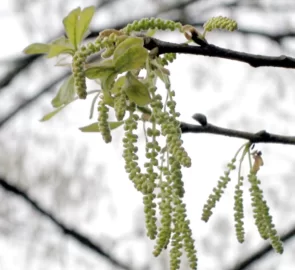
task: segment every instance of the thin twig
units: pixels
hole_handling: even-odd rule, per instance
[[[201,125],[196,125],[183,122],[182,121],[181,126],[182,133],[207,133],[216,135],[220,135],[237,138],[245,139],[253,143],[271,143],[280,144],[295,145],[295,136],[287,136],[270,133],[264,130],[260,131],[256,133],[252,133],[248,132],[225,128],[217,126],[211,124]]]

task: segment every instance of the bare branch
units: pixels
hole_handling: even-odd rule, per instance
[[[238,138],[247,140],[253,143],[273,143],[280,144],[295,145],[295,136],[287,136],[269,133],[264,130],[254,133],[224,128],[213,125],[206,122],[207,121],[203,121],[204,125],[196,125],[182,122],[180,128],[181,126],[182,133],[205,133],[217,135],[221,135],[225,136]],[[198,121],[200,120],[195,119]]]
[[[277,57],[268,56],[252,54],[226,49],[210,44],[202,46],[194,46],[186,44],[180,44],[172,43],[149,37],[145,37],[144,40],[146,48],[150,50],[156,48],[158,48],[159,55],[166,53],[180,53],[187,54],[200,55],[221,58],[243,62],[248,64],[253,67],[258,67],[267,66],[287,68],[295,68],[295,58],[290,57],[282,55]]]
[[[29,194],[25,191],[9,183],[3,178],[0,177],[0,185],[3,189],[20,197],[27,203],[36,211],[41,214],[52,222],[56,226],[66,235],[70,236],[82,245],[88,248],[100,256],[104,257],[106,259],[114,265],[122,268],[123,269],[130,270],[131,268],[125,264],[119,261],[110,254],[105,251],[102,246],[96,243],[83,234],[78,231],[74,229],[69,227],[56,217],[55,217],[53,213],[49,211],[44,208],[35,200],[31,198]]]

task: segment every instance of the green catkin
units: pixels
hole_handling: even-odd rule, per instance
[[[145,180],[145,176],[141,172],[141,170],[138,164],[138,156],[137,154],[138,148],[136,145],[138,138],[138,137],[133,131],[137,129],[138,123],[137,124],[138,119],[138,115],[134,114],[134,110],[132,110],[131,109],[129,118],[124,122],[124,126],[125,134],[123,140],[123,157],[125,161],[125,169],[128,174],[129,174],[129,178],[133,183],[135,187],[138,191],[142,191],[142,184]]]
[[[253,212],[255,223],[260,234],[263,239],[270,239],[271,244],[275,251],[281,254],[283,253],[283,246],[281,241],[278,235],[274,225],[272,222],[272,217],[269,212],[269,208],[266,202],[263,198],[263,193],[259,186],[260,182],[257,178],[256,173],[251,169],[249,176],[248,174],[248,179],[251,185],[250,192],[252,202]]]
[[[163,67],[173,62],[176,58],[176,54],[174,53],[167,53],[165,54],[161,57],[158,58],[160,62]]]
[[[150,192],[152,193],[144,195],[143,200],[145,216],[146,225],[147,235],[151,240],[154,240],[156,238],[157,234],[157,227],[156,220],[157,222],[156,213],[155,207],[156,209],[156,204],[154,201],[156,197],[154,193]]]
[[[182,145],[183,143],[181,139],[181,134],[180,123],[177,119],[180,114],[175,111],[176,103],[173,99],[174,99],[174,91],[172,96],[170,89],[168,89],[169,95],[169,101],[167,102],[167,106],[170,112],[167,112],[162,115],[163,121],[161,125],[162,131],[162,135],[166,136],[166,140],[168,152],[176,158],[176,159],[182,166],[189,167],[191,166],[191,160],[187,153]]]
[[[219,17],[215,17],[211,18],[203,25],[205,32],[209,32],[215,29],[221,29],[231,31],[235,31],[238,27],[237,22],[231,19],[226,17],[218,16]]]
[[[87,95],[86,88],[86,83],[84,67],[87,57],[97,52],[101,49],[101,44],[97,43],[99,44],[88,43],[87,46],[83,46],[77,51],[73,57],[72,67],[72,71],[73,73],[75,90],[77,94],[80,99],[86,99]]]
[[[238,183],[235,188],[234,205],[234,215],[235,225],[236,235],[238,242],[243,243],[245,235],[243,217],[244,219],[243,202],[243,192],[242,188],[243,184],[243,177],[240,177],[239,181],[238,179]]]
[[[169,187],[167,182],[160,184],[161,191],[160,196],[161,200],[159,204],[159,208],[161,217],[160,222],[161,223],[155,247],[153,252],[154,256],[158,256],[164,248],[166,248],[169,243],[171,236],[171,224],[172,220],[171,216],[172,210],[171,191],[171,187]],[[169,176],[167,176],[168,180]]]
[[[182,199],[184,192],[182,177],[180,170],[181,166],[179,162],[173,157],[175,156],[170,156],[169,160],[170,160],[169,164],[171,164],[171,169],[172,177],[171,175],[172,189],[172,199],[174,206],[173,210],[175,214],[173,215],[174,221],[174,225],[176,228],[179,227],[181,232],[180,237],[182,242],[175,245],[176,249],[175,254],[172,255],[175,256],[173,263],[174,262],[176,266],[179,259],[175,257],[182,253],[177,252],[177,247],[183,246],[187,256],[191,269],[197,269],[197,263],[196,250],[195,248],[191,230],[189,226],[189,221],[186,214],[186,205],[182,201]]]
[[[98,117],[98,121],[99,129],[105,142],[108,143],[112,141],[112,138],[110,129],[108,121],[108,113],[109,109],[108,108],[103,100],[102,99],[99,103],[98,110],[99,114]]]
[[[213,193],[211,194],[210,195],[206,203],[203,208],[202,216],[202,220],[206,222],[207,222],[212,214],[212,210],[216,205],[217,201],[219,201],[230,180],[231,180],[229,176],[230,172],[236,168],[235,166],[236,158],[235,158],[226,166],[228,166],[228,170],[224,172],[224,176],[221,176],[216,187],[213,189]]]
[[[146,18],[139,20],[135,20],[133,23],[129,24],[124,28],[122,30],[123,33],[129,34],[132,32],[136,32],[145,31],[153,29],[160,30],[166,30],[173,31],[177,30],[181,32],[182,32],[182,27],[181,23],[176,22],[168,20],[165,20],[157,18]]]
[[[118,121],[120,121],[124,118],[127,107],[127,99],[126,94],[122,91],[121,91],[115,95],[114,100],[114,108],[116,117]]]

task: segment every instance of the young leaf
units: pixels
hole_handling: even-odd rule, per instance
[[[114,73],[115,69],[113,65],[112,60],[105,60],[94,66],[87,69],[85,72],[86,77],[90,79],[98,79],[109,76],[112,73]]]
[[[111,130],[113,130],[121,126],[122,124],[123,126],[124,121],[117,121],[115,122],[109,122],[110,131]]]
[[[42,117],[44,118],[40,119],[41,122],[46,121],[47,121],[57,114],[58,113],[67,106],[65,105],[49,113]]]
[[[74,86],[74,79],[72,75],[71,75],[64,81],[59,90],[57,94],[51,102],[53,107],[57,108],[74,100],[75,93]]]
[[[121,91],[119,90],[124,86],[126,78],[127,77],[123,76],[119,78],[114,84],[111,90],[112,93],[115,94]]]
[[[106,97],[106,95],[111,97],[110,93],[114,83],[117,76],[117,73],[112,73],[100,79],[101,81],[101,86],[103,90],[104,97]],[[111,105],[109,102],[108,104],[112,106],[113,106],[113,102],[111,102]],[[113,98],[111,98],[112,100],[113,101]]]
[[[49,49],[50,49],[50,45],[49,44],[39,43],[34,43],[26,47],[23,51],[25,54],[44,54],[48,53]]]
[[[131,72],[128,72],[126,76],[126,80],[123,89],[130,100],[134,102],[138,105],[140,106],[144,106],[148,104],[152,101],[148,90],[148,87],[137,79]]]
[[[70,43],[69,39],[68,39],[64,37],[61,37],[52,42],[52,43],[50,46],[48,54],[48,58],[54,57],[59,55],[62,54],[69,54],[73,55],[75,51],[74,50],[74,46]]]
[[[142,47],[138,46],[133,46],[115,62],[116,69],[118,73],[123,73],[121,72],[129,71],[134,69],[138,69],[143,67],[145,63],[148,56],[148,53],[146,49]]]
[[[78,44],[76,43],[77,37],[77,23],[81,12],[81,8],[80,7],[71,11],[63,20],[64,27],[68,38],[69,38],[69,40],[76,50],[78,48]]]
[[[98,122],[97,122],[90,124],[90,125],[79,128],[82,132],[100,132],[100,131],[99,127]],[[125,121],[120,121],[118,122],[109,122],[109,126],[110,130],[113,130],[117,128],[123,124],[124,122]]]
[[[143,46],[143,40],[142,38],[134,37],[131,37],[127,38],[123,41],[117,46],[115,51],[114,54],[114,59],[116,59],[126,52],[126,50],[127,50],[133,46]]]
[[[80,14],[80,17],[77,24],[76,33],[76,44],[78,45],[82,41],[84,37],[87,33],[89,25],[91,21],[95,11],[95,7],[93,5],[82,10]]]
[[[143,43],[142,39],[134,37],[130,37],[125,40],[121,43],[119,45],[116,49],[113,56],[113,62],[117,72],[120,73],[131,70],[140,68],[144,65],[147,58],[148,54],[147,50],[143,47]]]
[[[99,126],[98,122],[94,122],[96,123],[93,123],[89,125],[79,128],[82,132],[100,132],[99,127]]]
[[[50,58],[57,56],[61,54],[65,54],[66,53],[73,55],[74,53],[73,49],[72,49],[68,47],[64,47],[66,46],[52,44],[50,47],[47,57]]]

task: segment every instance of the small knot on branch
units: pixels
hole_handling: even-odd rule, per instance
[[[200,125],[205,126],[208,124],[207,119],[205,115],[200,113],[197,113],[193,115],[192,118],[197,121]]]

